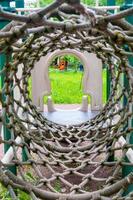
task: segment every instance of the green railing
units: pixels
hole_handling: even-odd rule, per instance
[[[125,0],[125,4],[122,6],[121,6],[120,10],[125,10],[133,7],[133,0]],[[123,166],[123,177],[127,176],[129,173],[133,172],[133,167],[131,166]],[[129,135],[127,139],[128,141],[128,143],[133,144],[133,131],[132,134]],[[125,88],[128,88],[128,82],[125,76],[123,78],[123,84]],[[126,17],[126,19],[129,23],[133,24],[133,15],[131,16]],[[130,192],[133,191],[133,184],[129,186],[125,195]],[[128,59],[130,64],[133,68],[133,56],[129,56],[130,57]],[[133,118],[131,121],[127,122],[127,126],[132,127],[133,127]],[[123,106],[125,106],[127,102],[126,97],[125,97],[123,101]],[[131,112],[133,112],[133,107],[131,104]],[[129,46],[125,47],[127,51],[129,51],[128,47]],[[126,160],[128,160],[127,157]]]

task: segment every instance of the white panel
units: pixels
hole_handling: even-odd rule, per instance
[[[86,94],[91,96],[91,110],[100,110],[102,107],[102,64],[101,60],[97,58],[95,54],[86,52],[82,53],[76,50],[68,49],[64,50],[58,50],[51,53],[46,56],[41,58],[39,62],[36,63],[34,68],[32,72],[32,94],[33,102],[37,107],[40,106],[42,111],[43,109],[43,96],[47,96],[51,94],[51,89],[49,77],[48,72],[48,68],[51,62],[56,56],[61,55],[70,54],[75,56],[79,58],[83,64],[84,68],[83,85],[83,94]]]
[[[94,110],[100,110],[102,107],[102,64],[101,60],[96,57],[96,54],[85,52],[84,55],[86,56],[87,62],[86,70],[83,81],[83,86],[84,86],[83,90],[84,94],[90,94],[91,98],[91,109]],[[87,75],[88,77],[86,77]],[[89,73],[89,76],[88,75]]]

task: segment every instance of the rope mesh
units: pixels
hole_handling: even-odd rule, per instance
[[[128,166],[133,167],[133,163],[126,159],[127,153],[132,150],[133,144],[127,143],[121,146],[120,141],[121,138],[128,138],[133,132],[132,122],[133,118],[132,106],[133,98],[133,71],[128,58],[133,55],[132,51],[133,47],[133,26],[122,19],[124,17],[133,13],[133,9],[129,9],[120,13],[113,15],[97,9],[90,9],[76,1],[69,0],[68,2],[64,0],[55,2],[48,7],[26,16],[21,16],[7,13],[1,10],[0,16],[13,20],[5,27],[0,31],[0,48],[1,54],[5,54],[5,64],[3,68],[0,72],[3,83],[1,87],[1,101],[2,107],[1,118],[1,124],[11,133],[11,139],[7,140],[3,139],[1,134],[0,145],[9,144],[13,153],[12,157],[8,162],[2,159],[0,163],[0,182],[8,189],[12,199],[18,199],[16,189],[23,191],[29,194],[29,199],[66,200],[123,200],[133,200],[133,191],[126,196],[122,194],[126,191],[128,186],[133,183],[133,174],[129,173],[126,177],[122,177],[122,169]],[[111,78],[111,93],[108,101],[99,114],[93,119],[80,125],[70,126],[65,126],[53,123],[44,118],[44,117],[32,103],[29,93],[29,81],[34,64],[43,56],[57,49],[67,49],[65,48],[76,49],[82,51],[94,52],[102,61],[106,66]],[[17,166],[17,175],[14,175],[8,168],[12,166]],[[23,160],[21,154],[24,150],[27,159]],[[32,173],[32,179],[26,178],[27,173]],[[123,78],[127,81],[127,85],[125,88]],[[114,159],[110,160],[113,155]],[[62,3],[67,2],[67,4]]]

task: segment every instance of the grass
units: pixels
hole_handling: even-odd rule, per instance
[[[81,103],[83,94],[82,91],[82,79],[83,75],[82,72],[67,71],[67,72],[60,71],[56,70],[58,71],[52,71],[49,73],[51,82],[52,94],[52,98],[55,104],[77,104]],[[103,70],[103,103],[107,102],[106,101],[106,70]],[[45,99],[45,104],[46,102],[46,97]]]
[[[55,104],[80,104],[82,100],[83,93],[82,92],[82,81],[83,73],[81,72],[68,71],[64,71],[54,70],[55,71],[50,71],[49,76],[50,76],[52,92],[52,98]],[[103,103],[107,102],[106,101],[106,69],[103,69],[103,76],[102,74],[103,80]],[[31,92],[32,82],[30,78],[29,80],[29,89],[30,99],[32,95]],[[44,98],[44,103],[46,103],[47,97]],[[89,100],[90,102],[90,97]]]
[[[0,183],[0,200],[12,200],[12,199],[9,192],[7,188],[5,187]],[[26,193],[25,192],[18,189],[16,189],[15,192],[17,196],[18,200],[32,200],[32,198]],[[28,172],[24,174],[25,179],[29,182],[33,184],[35,184],[37,180],[35,176],[33,176],[32,172],[28,171]]]
[[[58,103],[62,104],[66,103],[69,104],[80,103],[82,98],[82,83],[81,85],[82,77],[82,73],[78,72],[73,72],[66,71],[68,72],[58,71],[52,71],[54,72],[50,72],[50,76],[52,91],[52,97],[54,101],[54,102],[58,104]]]
[[[61,182],[58,180],[56,180],[54,185],[54,189],[58,192],[61,192]]]
[[[5,188],[0,182],[0,200],[12,200],[12,199],[9,192],[7,188]],[[18,189],[17,188],[16,192],[18,200],[31,200],[31,197],[27,194],[25,192],[21,191]]]

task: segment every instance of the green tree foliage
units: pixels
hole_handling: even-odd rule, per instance
[[[40,4],[41,7],[45,6],[55,1],[53,0],[39,0]],[[82,3],[92,6],[95,6],[95,0],[81,0]],[[107,0],[99,0],[99,4],[100,6],[104,6],[107,5]],[[116,5],[122,5],[123,4],[125,0],[116,0]]]
[[[81,0],[82,3],[83,1],[83,3],[88,5],[95,6],[95,1],[93,0]],[[104,6],[107,5],[107,0],[99,0],[99,4],[100,6]],[[116,5],[122,5],[123,4],[125,0],[116,0]],[[112,0],[110,0],[110,1],[111,1]]]
[[[40,6],[42,7],[47,5],[55,1],[53,0],[39,0]]]
[[[125,0],[117,0],[116,3],[116,5],[120,5],[124,4]]]
[[[79,65],[81,62],[78,58],[72,55],[67,55],[63,56],[58,56],[52,61],[51,66],[54,66],[56,62],[57,58],[61,60],[63,60],[67,61],[68,65],[68,67],[74,71],[77,71],[77,69],[79,66]]]

